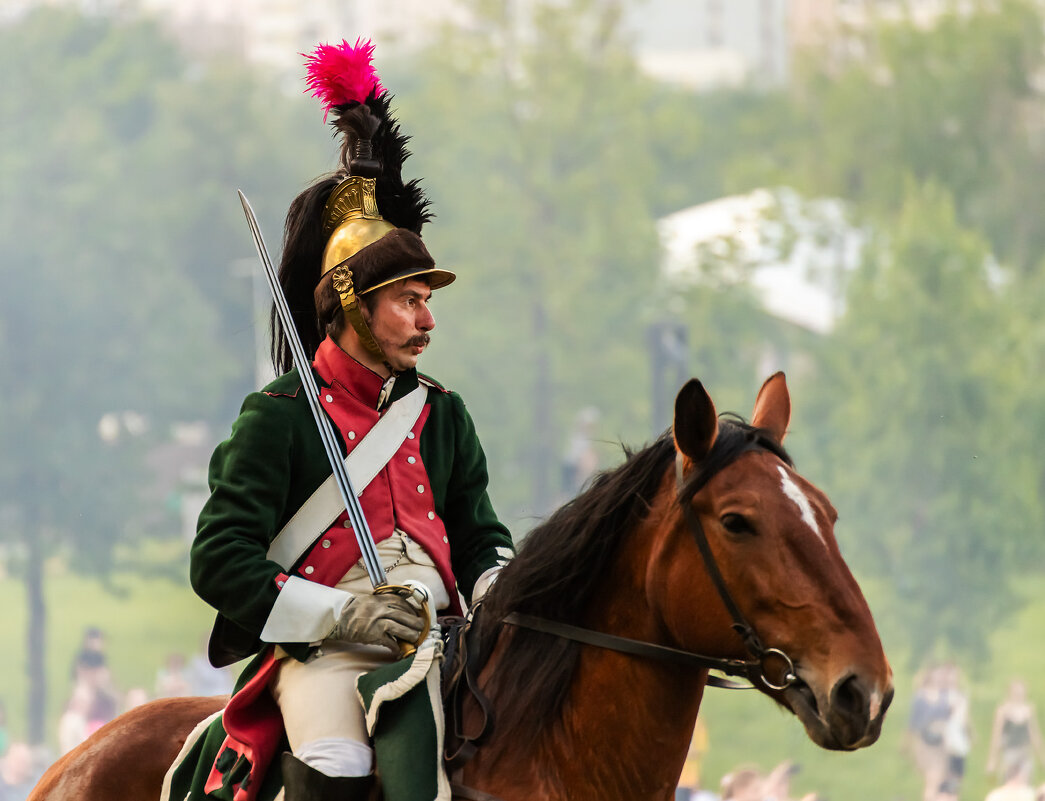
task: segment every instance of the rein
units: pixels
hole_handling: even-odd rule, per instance
[[[758,681],[768,690],[783,691],[797,680],[793,660],[779,648],[767,648],[737,606],[722,576],[699,519],[693,510],[691,501],[714,474],[704,469],[687,481],[682,469],[682,455],[676,454],[676,487],[684,518],[702,556],[707,573],[733,621],[732,627],[740,636],[752,660],[741,660],[712,657],[648,642],[613,635],[517,612],[507,615],[503,622],[593,646],[651,659],[704,669],[714,669],[729,675],[746,677],[753,685]],[[710,675],[706,681],[709,686],[731,689],[747,689],[751,687]],[[785,667],[780,682],[772,680],[767,673],[767,664],[772,661],[781,661]],[[756,438],[745,450],[768,450]]]
[[[757,661],[730,660],[704,656],[666,646],[604,633],[527,614],[511,613],[504,618],[504,622],[514,625],[593,646],[641,657],[703,669],[715,669],[731,675],[747,676],[761,664]],[[730,689],[749,689],[748,685],[739,684],[716,676],[708,676],[707,685]]]

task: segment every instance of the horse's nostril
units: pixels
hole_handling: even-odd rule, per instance
[[[830,703],[833,714],[840,716],[851,726],[861,727],[866,725],[869,721],[869,695],[860,679],[855,675],[850,675],[835,684],[830,696]]]

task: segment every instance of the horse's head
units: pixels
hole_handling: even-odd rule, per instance
[[[677,453],[678,492],[668,493],[674,499],[647,522],[658,532],[646,582],[651,604],[679,648],[749,661],[753,656],[733,627],[727,601],[711,578],[717,564],[725,591],[757,636],[755,648],[777,649],[793,661],[794,678],[787,677],[787,660],[772,655],[764,660],[770,683],[788,686],[775,689],[758,680],[755,684],[800,718],[811,740],[825,748],[847,750],[868,746],[877,739],[893,693],[892,675],[866,601],[840,553],[833,531],[837,515],[826,495],[795,471],[781,446],[790,420],[790,400],[783,373],[778,373],[765,382],[756,402],[751,426],[720,419],[701,382],[692,379],[677,396],[673,430]],[[697,541],[702,528],[715,565],[707,565]]]

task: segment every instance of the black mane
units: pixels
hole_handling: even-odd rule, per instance
[[[645,518],[676,454],[670,430],[639,452],[627,452],[623,465],[599,474],[587,489],[555,512],[527,535],[517,557],[507,565],[485,599],[478,619],[481,660],[487,660],[496,644],[505,615],[517,612],[582,626],[593,587],[601,579],[624,537]],[[580,649],[578,643],[514,626],[500,656],[497,670],[486,690],[497,706],[496,730],[510,731],[513,744],[532,743],[541,730],[555,719],[568,692]],[[784,449],[766,432],[732,416],[719,421],[719,431],[713,448],[683,489],[685,497],[746,451],[763,448],[792,464]]]

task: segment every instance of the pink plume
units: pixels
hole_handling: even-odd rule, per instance
[[[385,91],[371,62],[374,48],[370,40],[363,40],[359,38],[353,47],[344,39],[341,45],[319,44],[311,55],[306,56],[307,75],[306,82],[308,87],[305,91],[312,90],[312,95],[323,102],[325,112],[324,121],[331,108],[353,101],[363,103],[372,91],[378,96]]]

